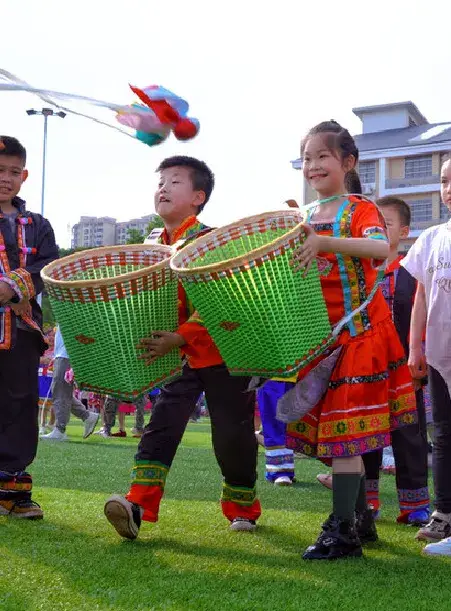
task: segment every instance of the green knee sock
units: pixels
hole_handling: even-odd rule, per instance
[[[357,512],[362,513],[367,509],[366,488],[366,478],[364,473],[361,477],[359,489],[357,498],[355,508]]]
[[[337,474],[333,473],[333,514],[340,519],[350,521],[354,519],[357,498],[358,496],[362,478],[361,473],[341,473]]]

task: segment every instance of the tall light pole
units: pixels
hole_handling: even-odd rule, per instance
[[[62,111],[56,112],[50,108],[42,108],[41,110],[29,109],[26,111],[28,116],[39,115],[44,117],[43,149],[42,164],[42,176],[41,199],[41,215],[44,216],[45,192],[46,164],[47,142],[48,116],[57,116],[63,119],[66,117],[66,113]],[[38,294],[37,299],[40,306],[42,306],[42,294]]]
[[[47,144],[47,139],[48,117],[51,116],[56,116],[65,119],[66,113],[62,111],[56,112],[50,108],[43,108],[39,111],[34,109],[30,109],[26,111],[29,116],[36,115],[40,115],[44,117],[43,151],[42,162],[42,176],[41,199],[41,215],[44,216],[45,192],[46,166]]]

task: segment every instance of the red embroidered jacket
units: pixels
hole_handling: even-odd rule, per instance
[[[184,339],[186,343],[181,348],[182,352],[187,356],[189,365],[194,369],[212,366],[223,363],[223,360],[216,346],[200,318],[191,305],[181,284],[179,282],[178,293],[179,327],[177,331]],[[187,241],[209,231],[211,229],[200,223],[196,216],[189,216],[174,233],[170,239],[165,229],[160,237],[159,242],[163,244],[171,245],[181,240]]]

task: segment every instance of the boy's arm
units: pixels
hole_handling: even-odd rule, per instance
[[[184,323],[178,328],[177,333],[183,338],[184,342],[182,345],[184,353],[190,356],[197,354],[204,348],[208,348],[211,349],[212,339],[200,316],[196,310],[185,323]]]
[[[425,288],[423,284],[418,282],[412,313],[410,332],[410,349],[408,362],[410,371],[413,378],[418,379],[424,378],[427,374],[427,364],[422,348],[422,342],[426,326],[427,314],[426,298],[425,293]]]
[[[209,347],[211,344],[211,339],[206,328],[197,312],[194,312],[186,322],[179,326],[175,332],[161,331],[154,331],[152,337],[143,339],[137,347],[141,352],[140,358],[144,360],[149,364],[156,358],[163,356],[175,348],[183,347],[183,351],[189,356],[203,347]]]
[[[36,253],[33,263],[23,268],[17,268],[2,276],[2,282],[6,283],[14,293],[10,299],[12,303],[17,303],[26,300],[28,301],[43,291],[44,285],[40,273],[45,266],[52,261],[58,258],[58,251],[53,230],[47,219],[42,219],[39,229],[39,234],[36,247]]]

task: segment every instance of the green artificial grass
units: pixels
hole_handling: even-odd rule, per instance
[[[231,533],[218,505],[222,481],[210,445],[210,427],[207,419],[189,426],[170,472],[158,524],[143,523],[138,541],[122,541],[103,516],[103,503],[111,493],[124,493],[127,489],[137,439],[105,439],[94,436],[83,442],[81,424],[74,418],[68,429],[71,441],[64,443],[40,442],[37,458],[31,470],[35,481],[34,495],[45,511],[45,520],[33,522],[0,518],[0,611],[74,610],[165,611],[306,610],[310,611],[341,610],[407,610],[448,611],[451,607],[448,579],[451,573],[451,561],[441,558],[427,558],[421,555],[421,545],[414,540],[415,529],[395,524],[397,510],[394,477],[382,476],[382,517],[378,524],[380,542],[366,546],[365,558],[334,562],[304,562],[300,553],[317,538],[322,521],[330,511],[330,493],[315,481],[316,474],[324,470],[319,462],[307,459],[296,461],[297,484],[291,488],[276,488],[264,480],[264,455],[259,456],[259,490],[264,512],[255,533]],[[132,427],[132,419],[127,417],[127,425]]]

